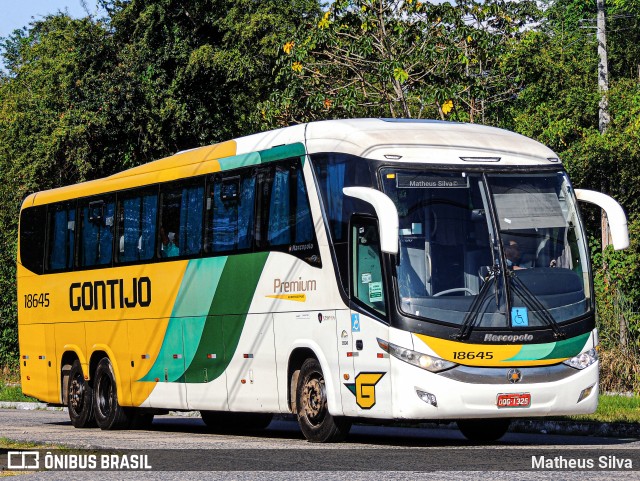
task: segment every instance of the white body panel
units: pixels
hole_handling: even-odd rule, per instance
[[[289,413],[289,362],[295,349],[308,349],[317,357],[325,377],[328,408],[332,415],[387,419],[450,419],[557,415],[593,412],[597,405],[598,363],[563,380],[533,384],[467,384],[421,369],[389,356],[377,343],[377,338],[431,355],[437,354],[409,332],[396,329],[349,308],[341,296],[313,172],[307,156],[303,169],[323,268],[314,267],[286,253],[271,252],[257,286],[243,332],[233,358],[225,373],[214,381],[202,384],[158,383],[148,401],[149,407]],[[395,122],[378,119],[324,121],[295,126],[235,139],[238,155],[269,149],[276,146],[295,143],[304,143],[307,154],[337,152],[390,163],[443,164],[462,166],[553,166],[562,167],[556,154],[540,143],[512,132],[485,126],[428,121]],[[496,394],[529,392],[533,403],[526,409],[497,409]],[[381,375],[371,390],[359,391],[352,387],[361,373]],[[416,388],[436,395],[438,407],[434,407],[417,397]],[[580,391],[595,384],[594,391],[584,400],[576,404]],[[363,408],[371,394],[376,403]],[[384,247],[386,252],[398,251],[395,245]],[[348,188],[347,195],[357,194],[357,188]],[[354,325],[354,315],[358,317],[358,330]]]

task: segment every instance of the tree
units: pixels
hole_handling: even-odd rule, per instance
[[[7,72],[0,75],[0,198],[4,204],[0,216],[0,352],[0,363],[17,360],[16,303],[15,285],[17,228],[20,206],[25,196],[32,192],[102,177],[183,149],[227,139],[251,132],[249,116],[258,101],[265,99],[273,84],[271,73],[281,44],[292,35],[300,19],[316,16],[320,9],[316,0],[265,1],[241,0],[203,0],[186,3],[173,0],[131,1],[105,0],[102,4],[108,15],[103,19],[86,18],[74,20],[63,14],[46,17],[2,41],[1,48]]]
[[[262,1],[244,0],[204,0],[187,3],[175,0],[131,1],[114,0],[104,4],[111,18],[110,25],[120,51],[118,68],[136,110],[126,109],[120,121],[130,127],[121,141],[130,146],[127,150],[136,153],[136,162],[143,162],[183,149],[224,140],[254,131],[248,117],[257,103],[266,98],[273,85],[272,72],[281,43],[292,35],[301,20],[316,17],[320,9],[317,0]]]
[[[17,228],[20,206],[24,197],[29,193],[98,176],[114,168],[106,165],[113,161],[109,135],[110,103],[108,96],[110,79],[107,73],[113,69],[114,50],[103,24],[88,19],[73,20],[65,15],[54,15],[35,23],[29,31],[18,31],[4,41],[3,47],[7,70],[0,80],[0,197],[3,207],[0,211],[0,343],[0,364],[7,363],[10,358],[16,363],[17,344],[15,283]]]
[[[537,11],[534,2],[485,1],[463,0],[453,6],[449,3],[437,4],[407,0],[343,0],[334,2],[317,24],[308,23],[292,38],[284,44],[278,70],[281,89],[273,94],[261,107],[263,125],[285,125],[291,122],[341,116],[372,116],[430,118],[436,117],[472,121],[482,120],[486,102],[497,102],[509,98],[517,88],[512,78],[495,76],[496,60],[511,41],[519,36],[524,25],[531,21]]]

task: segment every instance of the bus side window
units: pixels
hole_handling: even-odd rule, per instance
[[[33,272],[40,274],[43,270],[44,250],[45,246],[46,226],[46,206],[38,206],[24,209],[21,214],[20,225],[20,260],[22,265]]]
[[[206,250],[210,253],[220,253],[251,249],[253,244],[253,240],[255,185],[255,178],[250,170],[245,170],[238,175],[223,177],[217,176],[209,183],[206,204]]]
[[[117,215],[118,229],[116,246],[118,262],[123,263],[153,259],[156,233],[157,203],[157,188],[129,193],[125,196],[119,196],[118,200]]]
[[[114,226],[115,204],[113,199],[103,199],[97,200],[95,199],[83,201],[80,207],[80,221],[78,265],[81,267],[87,267],[111,264],[112,259]]]
[[[269,246],[287,246],[293,244],[313,242],[313,227],[310,209],[301,169],[296,163],[275,166],[272,179],[269,203],[269,217],[267,239]]]
[[[70,203],[56,204],[49,207],[48,218],[49,233],[48,238],[48,251],[46,266],[47,271],[69,270],[73,268],[74,251],[75,243],[75,221],[76,217],[75,202]]]
[[[377,222],[372,219],[360,218],[351,222],[352,291],[354,297],[366,305],[386,316],[386,311],[381,261],[381,255]]]
[[[161,187],[161,214],[159,248],[160,257],[191,256],[200,254],[202,250],[202,223],[203,213],[204,179],[199,177],[195,182],[183,183],[170,183]]]

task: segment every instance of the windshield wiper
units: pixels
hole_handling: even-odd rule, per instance
[[[514,293],[518,295],[523,301],[527,308],[539,314],[545,324],[549,326],[553,331],[555,338],[565,338],[566,334],[561,331],[557,322],[549,312],[539,300],[516,275],[514,271],[509,271],[508,276],[513,282],[511,283]]]
[[[497,304],[499,302],[497,284],[497,279],[500,273],[500,267],[494,264],[490,269],[480,290],[476,297],[470,306],[459,331],[451,336],[454,339],[459,340],[463,340],[468,338],[472,330],[475,325],[480,312],[479,308],[485,299],[485,295],[489,290],[492,283],[494,286],[494,292]]]

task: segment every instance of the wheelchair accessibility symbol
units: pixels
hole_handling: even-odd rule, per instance
[[[513,307],[511,311],[511,321],[512,327],[529,327],[528,316],[528,311],[526,307]]]
[[[355,313],[351,315],[352,331],[353,332],[360,332],[360,321],[359,314]]]

